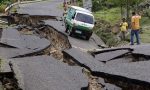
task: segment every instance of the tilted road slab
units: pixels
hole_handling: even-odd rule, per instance
[[[8,28],[3,30],[2,31],[2,35],[0,39],[0,43],[3,44],[17,48],[22,49],[38,50],[40,50],[49,46],[50,46],[50,41],[44,38],[41,38],[37,36],[33,35],[24,35],[20,34],[18,30],[14,28]]]
[[[150,61],[143,61],[141,62],[136,62],[126,63],[109,65],[105,66],[102,70],[102,68],[99,68],[99,71],[96,71],[95,74],[99,76],[110,78],[116,78],[117,80],[121,80],[128,83],[132,83],[140,85],[147,87],[150,87],[150,81],[149,76],[150,78],[149,74],[150,70],[149,71],[150,65]]]
[[[90,70],[95,71],[96,69],[96,71],[101,67],[106,65],[104,64],[103,63],[98,61],[99,60],[94,59],[94,57],[93,57],[89,54],[80,50],[81,49],[74,48],[72,48],[68,50],[64,50],[63,53],[68,55],[72,57],[75,62],[81,66],[84,67],[88,68]]]
[[[82,72],[82,68],[80,67],[75,66],[73,67],[63,63],[59,61],[54,59],[54,58],[47,56],[35,56],[37,57],[32,57],[20,58],[11,60],[12,66],[13,64],[13,69],[15,72],[15,73],[20,85],[23,89],[24,90],[60,90],[81,90],[82,87],[87,87],[88,83],[87,79],[86,78]]]
[[[97,59],[99,61],[106,62],[116,58],[124,55],[129,53],[131,51],[127,50],[117,50],[115,51],[111,51],[98,54],[95,55],[95,59]]]
[[[26,49],[20,49],[12,48],[0,47],[0,57],[5,58],[10,58],[14,57],[23,56],[29,55],[35,53],[37,53],[36,49],[35,51]]]
[[[138,54],[150,56],[150,44],[145,44],[147,45],[140,45],[133,47],[134,51],[133,50],[133,54]]]
[[[101,51],[95,52],[96,53],[106,52],[110,51],[119,50],[128,50],[132,52],[130,53],[137,54],[150,56],[150,44],[142,44],[140,45],[130,45],[119,47],[108,48]]]
[[[67,54],[71,56],[75,62],[77,62],[79,65],[88,69],[91,70],[92,74],[98,76],[105,78],[108,78],[120,80],[128,83],[132,83],[141,85],[145,85],[149,87],[150,87],[150,81],[149,76],[150,68],[149,70],[150,66],[149,68],[150,64],[150,61],[136,62],[125,63],[117,64],[108,64],[110,65],[104,64],[98,61],[93,58],[92,58],[87,54],[83,52],[73,48],[68,50],[63,51],[64,54]]]

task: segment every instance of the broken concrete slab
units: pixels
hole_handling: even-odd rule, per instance
[[[42,21],[46,24],[44,25],[48,25],[56,29],[57,30],[62,32],[65,33],[65,25],[61,22],[63,21],[59,21],[49,20],[44,20]]]
[[[119,57],[121,58],[114,59],[110,61],[108,61],[107,60],[106,65],[113,65],[125,63],[129,63],[133,62],[133,59],[132,58],[124,57]]]
[[[99,71],[96,71],[95,74],[99,76],[110,78],[116,78],[118,80],[122,80],[124,82],[132,83],[143,86],[144,87],[150,87],[150,82],[149,75],[150,69],[149,71],[150,66],[149,68],[150,64],[150,61],[142,61],[144,62],[139,62],[125,63],[113,65],[108,65],[102,68],[100,66]]]
[[[48,48],[48,47],[40,49],[33,50],[25,49],[9,48],[7,47],[0,47],[0,56],[3,58],[15,58],[22,57],[35,55],[43,51]]]
[[[145,55],[150,56],[150,44],[145,44],[147,45],[138,45],[133,47],[131,47],[135,50],[131,53],[136,54]]]
[[[2,34],[0,41],[0,43],[12,46],[12,47],[21,48],[22,44],[20,40],[20,33],[14,28],[5,28],[7,29],[3,29]]]
[[[149,61],[137,62],[126,63],[116,64],[109,64],[111,65],[104,64],[98,61],[93,58],[92,58],[87,54],[78,50],[77,50],[73,48],[68,50],[63,51],[64,54],[66,54],[70,55],[77,64],[90,70],[91,71],[93,75],[105,78],[109,78],[114,79],[114,78],[121,81],[128,83],[132,83],[140,85],[146,85],[150,86],[150,83],[149,76],[148,72],[150,72],[149,69],[150,63]]]
[[[97,54],[99,54],[109,52],[120,50],[127,50],[131,52],[133,51],[133,48],[129,47],[114,47],[112,48],[106,48],[99,50],[91,52],[91,53],[93,56]]]
[[[1,58],[0,61],[0,74],[5,73],[11,73],[12,71],[10,67],[9,62],[6,60]]]
[[[112,60],[116,58],[124,55],[130,53],[130,51],[126,50],[118,50],[114,51],[106,52],[98,54],[97,54],[94,56],[96,60],[97,59],[98,61],[105,62]]]
[[[100,47],[104,48],[107,47],[100,37],[98,36],[94,33],[93,33],[91,37],[91,38],[93,41],[94,42]]]
[[[110,51],[119,50],[127,50],[131,51],[132,55],[133,54],[145,55],[150,56],[150,49],[149,51],[150,44],[143,44],[139,45],[132,45],[128,46],[116,47],[104,49],[101,51],[94,52],[94,54],[106,52]]]
[[[64,55],[65,55],[65,54],[70,56],[76,63],[83,67],[85,67],[90,70],[92,70],[92,71],[96,69],[97,70],[101,67],[99,66],[104,66],[104,64],[103,63],[98,61],[99,60],[94,59],[94,57],[93,57],[89,54],[88,54],[85,52],[83,52],[76,48],[70,48],[72,49],[65,50],[63,51]]]
[[[38,90],[81,90],[82,87],[87,87],[88,83],[88,82],[86,78],[82,72],[82,68],[76,66],[72,67],[59,61],[54,59],[54,58],[47,56],[36,56],[36,57],[18,58],[19,59],[10,60],[13,66],[14,64],[15,66],[13,69],[16,75],[17,75],[16,77],[18,77],[18,73],[19,72],[15,70],[20,70],[19,73],[19,77],[21,76],[23,77],[18,79],[22,79],[24,80],[19,80],[20,82],[19,83],[22,89],[25,90],[37,90],[38,87]]]
[[[37,50],[49,47],[50,45],[50,41],[44,38],[41,38],[34,35],[21,35],[22,41],[21,42],[25,45],[24,49],[25,48],[32,50]]]
[[[7,29],[2,31],[2,36],[0,40],[1,45],[2,44],[9,45],[9,46],[21,49],[37,50],[40,50],[46,48],[50,46],[50,41],[44,38],[39,38],[38,36],[32,35],[24,35],[20,34],[18,30],[14,28],[7,28]]]
[[[34,51],[26,49],[22,49],[10,48],[0,47],[0,56],[3,58],[10,58],[22,55],[26,55],[32,53]]]

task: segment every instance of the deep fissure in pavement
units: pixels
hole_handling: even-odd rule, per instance
[[[29,56],[44,55],[48,55],[52,56],[57,59],[69,64],[69,65],[74,66],[79,64],[75,63],[72,57],[64,53],[62,53],[63,50],[70,49],[71,47],[71,45],[69,41],[67,36],[64,34],[55,29],[50,26],[46,25],[41,21],[39,20],[44,20],[48,19],[57,20],[55,17],[39,16],[20,15],[19,15],[14,15],[14,22],[17,24],[21,26],[25,25],[26,26],[21,29],[17,29],[24,34],[29,31],[34,32],[29,34],[35,34],[41,37],[44,37],[50,41],[51,43],[50,47],[46,48],[48,49],[42,50],[42,51],[32,55],[26,55]],[[115,90],[148,90],[148,88],[147,86],[139,85],[132,83],[124,81],[120,81],[116,79],[118,78],[111,78],[111,79],[107,77],[108,78],[103,78],[105,83],[110,83],[115,85],[118,86],[118,89]],[[96,80],[99,80],[95,77],[91,77],[91,73],[90,75],[86,75],[88,76],[90,80],[89,81],[89,90],[94,90],[91,88],[96,88],[96,90],[99,90],[100,87],[104,87],[104,85],[100,82]],[[129,54],[127,58],[131,58],[132,60],[128,62],[134,62],[148,60],[149,58],[149,56],[142,55],[140,56],[137,54]],[[86,73],[89,71],[87,70],[88,71],[84,73]],[[26,57],[25,55],[24,57]],[[126,58],[126,55],[125,56]],[[87,90],[87,87],[86,88]]]
[[[16,79],[15,74],[12,69],[12,65],[10,64],[9,63],[10,69],[13,71],[9,72],[2,72],[1,70],[0,75],[0,79],[2,86],[0,87],[4,90],[22,90],[19,86],[17,78]]]
[[[61,60],[65,63],[66,63],[71,66],[78,66],[72,59],[72,58],[67,55],[61,52],[66,49],[70,49],[71,47],[71,45],[69,41],[67,36],[66,35],[62,33],[57,30],[56,30],[50,26],[42,24],[44,23],[42,22],[36,22],[39,20],[33,20],[37,18],[33,17],[32,18],[27,17],[26,19],[21,19],[21,22],[18,23],[26,24],[26,23],[31,26],[28,27],[32,27],[30,28],[35,29],[36,27],[35,33],[39,35],[37,36],[43,37],[47,39],[51,42],[51,46],[48,48],[38,53],[32,55],[30,56],[43,55],[48,55],[52,56],[57,59],[60,60]],[[80,88],[83,90],[87,90],[89,87],[89,90],[91,90],[95,88],[95,90],[99,90],[100,86],[97,81],[98,79],[99,78],[94,79],[96,78],[90,75],[87,75],[89,79],[89,83],[88,87]],[[32,31],[30,30],[26,26],[20,29],[19,27],[19,31],[22,33],[23,30],[23,33],[25,33],[29,31]],[[54,20],[56,19],[52,18],[50,18]],[[32,20],[32,25],[31,23]],[[86,73],[89,71],[85,72]],[[43,17],[42,18],[43,20]]]

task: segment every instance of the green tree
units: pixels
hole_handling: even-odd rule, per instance
[[[129,13],[131,9],[137,11],[138,11],[138,5],[142,2],[147,1],[145,0],[106,0],[108,4],[109,3],[112,3],[113,5],[118,7],[119,5],[121,8],[121,16],[123,12],[122,8],[123,9],[124,7],[126,10],[126,16],[128,17],[126,17],[129,22]]]

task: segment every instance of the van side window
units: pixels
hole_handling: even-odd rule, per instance
[[[76,10],[72,8],[69,8],[67,15],[69,19],[72,19],[74,17],[75,13]]]
[[[76,14],[75,12],[74,15],[73,14],[72,19],[74,19]]]

